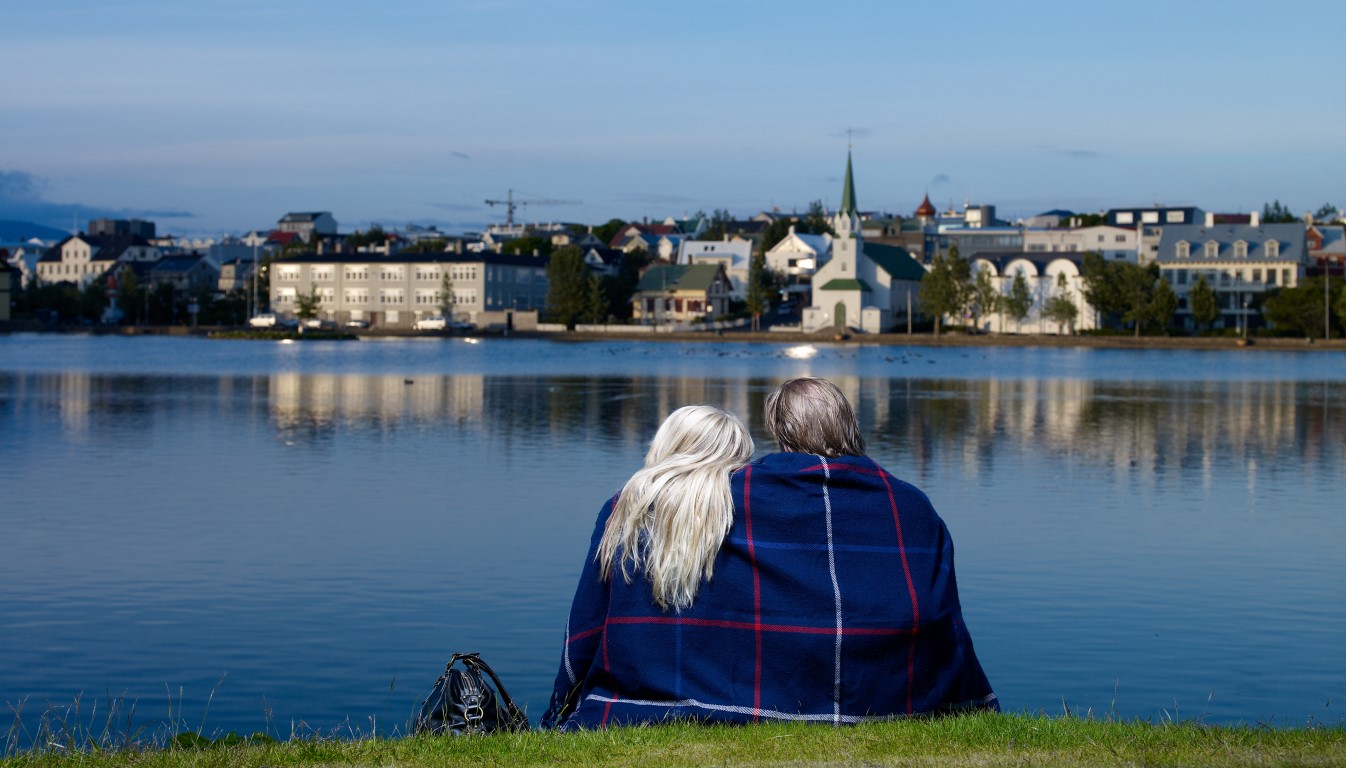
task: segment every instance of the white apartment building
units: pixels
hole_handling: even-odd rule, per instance
[[[1096,252],[1108,261],[1121,260],[1137,263],[1141,237],[1136,227],[1100,226],[1074,228],[1026,229],[1023,235],[1023,251],[1033,254]]]
[[[454,318],[476,323],[481,313],[511,310],[543,310],[547,295],[546,258],[492,253],[401,253],[390,256],[361,253],[357,254],[306,254],[275,261],[269,267],[271,308],[277,314],[294,316],[298,297],[316,292],[319,298],[319,318],[339,323],[362,321],[374,326],[393,328],[411,328],[419,318],[442,313],[446,275],[451,293],[449,300]]]

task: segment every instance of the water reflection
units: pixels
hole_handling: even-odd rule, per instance
[[[1108,466],[1129,475],[1195,474],[1209,483],[1212,464],[1220,457],[1235,457],[1250,470],[1339,474],[1346,452],[1346,383],[1296,381],[1127,383],[1073,379],[1002,380],[870,378],[846,375],[831,379],[852,399],[871,446],[920,467],[936,456],[958,455],[970,477],[994,465],[996,453],[1011,448]],[[119,437],[154,431],[156,418],[180,418],[197,411],[264,414],[278,439],[288,444],[329,441],[341,430],[388,432],[432,426],[498,436],[546,431],[580,441],[595,439],[635,446],[648,439],[661,417],[685,403],[712,403],[743,415],[760,441],[767,441],[762,415],[765,397],[780,380],[587,376],[387,376],[281,373],[263,377],[121,377],[72,372],[52,375],[0,375],[0,391],[11,419],[28,412],[55,412],[65,439],[82,441],[114,430]]]
[[[0,700],[71,700],[80,690],[128,691],[147,700],[183,684],[200,704],[224,672],[230,679],[211,704],[212,722],[241,732],[259,730],[257,702],[265,696],[279,718],[330,724],[370,715],[400,723],[423,691],[389,690],[389,679],[426,682],[451,651],[485,649],[535,715],[544,706],[561,623],[597,507],[637,467],[658,421],[680,405],[711,402],[744,416],[764,453],[771,448],[762,417],[765,398],[794,369],[734,376],[703,356],[687,355],[675,376],[600,372],[465,372],[342,373],[278,370],[246,375],[112,375],[75,372],[0,373],[0,483],[9,498],[0,511]],[[1011,708],[1053,709],[1063,697],[1106,704],[1120,684],[1124,714],[1147,717],[1176,698],[1188,704],[1218,688],[1212,719],[1299,718],[1328,698],[1346,696],[1346,617],[1335,592],[1346,573],[1338,548],[1346,529],[1338,492],[1346,480],[1346,381],[1123,381],[1095,378],[916,378],[866,374],[847,364],[823,370],[853,400],[875,458],[928,492],[956,534],[964,603],[988,671]]]

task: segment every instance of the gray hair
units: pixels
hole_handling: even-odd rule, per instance
[[[768,396],[765,403],[765,418],[767,428],[785,452],[813,453],[832,458],[844,455],[864,455],[866,446],[850,403],[837,387],[824,379],[808,377],[789,380]]]

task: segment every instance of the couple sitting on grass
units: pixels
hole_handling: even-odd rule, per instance
[[[766,399],[766,426],[783,450],[749,463],[755,448],[747,428],[735,415],[707,405],[682,407],[663,421],[641,468],[600,512],[566,628],[560,671],[542,726],[566,729],[656,723],[677,719],[717,722],[813,721],[837,724],[970,709],[999,709],[961,616],[949,532],[924,494],[868,459],[852,406],[835,386],[823,379],[803,378],[786,382]]]

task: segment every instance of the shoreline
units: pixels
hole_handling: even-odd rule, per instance
[[[1144,350],[1346,352],[1346,339],[1335,338],[1330,340],[1283,337],[1252,337],[1243,345],[1235,337],[1013,334],[918,333],[846,334],[839,336],[830,331],[810,333],[734,330],[718,331],[689,331],[662,333],[625,332],[615,325],[614,330],[603,332],[555,332],[487,330],[462,333],[443,333],[372,329],[359,331],[350,336],[376,338],[459,338],[463,337],[543,339],[561,342],[634,341],[694,343],[734,342],[739,343],[810,344],[873,346],[1066,348]],[[233,334],[250,329],[227,326],[115,326],[64,326],[53,328],[35,323],[11,322],[0,325],[0,335],[11,333],[37,333],[62,335],[131,336],[149,335],[206,337],[215,334]]]

